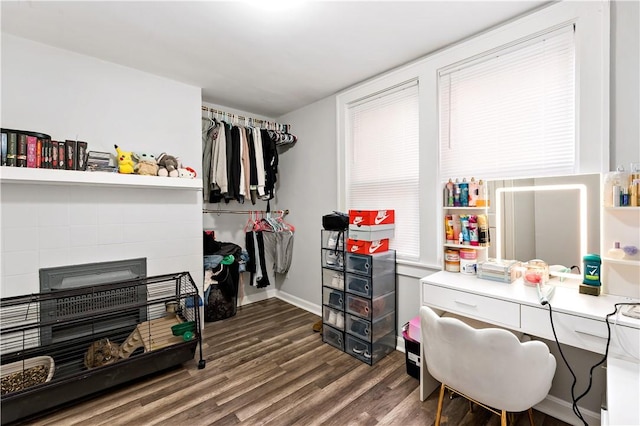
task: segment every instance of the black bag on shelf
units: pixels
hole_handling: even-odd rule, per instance
[[[349,218],[348,214],[335,211],[333,213],[329,214],[323,216],[322,221],[323,228],[326,230],[335,231],[343,231],[348,229],[349,222]]]

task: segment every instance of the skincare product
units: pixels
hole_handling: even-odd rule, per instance
[[[460,206],[465,207],[469,206],[469,185],[465,178],[463,178],[463,180],[460,184]]]
[[[450,244],[454,244],[455,243],[454,234],[453,223],[453,219],[452,215],[446,215],[445,218],[445,227],[446,243]]]
[[[452,179],[450,178],[446,185],[445,194],[445,206],[446,206],[450,207],[454,205],[454,185]]]
[[[469,206],[474,208],[477,204],[478,194],[478,183],[476,182],[474,177],[472,177],[469,184]]]
[[[605,207],[616,207],[620,206],[620,200],[623,188],[628,188],[628,175],[625,171],[623,166],[618,166],[616,171],[607,173],[604,179],[604,198],[603,202]]]
[[[457,207],[461,206],[460,195],[460,184],[458,179],[457,177],[454,186],[454,203],[453,205]]]
[[[615,242],[613,247],[609,249],[607,253],[607,257],[615,259],[622,259],[625,257],[625,253],[623,249],[620,246],[620,242]]]
[[[476,201],[476,206],[479,207],[489,207],[488,190],[485,182],[481,179],[480,179],[478,183],[478,197]]]
[[[490,239],[489,232],[488,220],[486,215],[482,214],[478,216],[478,223],[479,235],[478,237],[479,241],[479,245],[485,247],[489,246]]]

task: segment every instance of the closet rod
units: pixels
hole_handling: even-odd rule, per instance
[[[259,213],[263,214],[268,213],[282,214],[283,216],[289,214],[289,209],[281,210],[273,210],[269,211],[261,210],[224,210],[216,209],[218,210],[203,209],[204,214],[208,213],[223,214],[246,214]]]
[[[228,117],[232,118],[236,118],[245,121],[250,120],[259,124],[264,123],[264,124],[282,129],[286,129],[288,133],[291,125],[285,124],[280,124],[276,122],[260,119],[248,117],[243,116],[212,108],[202,105],[201,107],[202,111],[211,112],[215,114],[221,114]]]

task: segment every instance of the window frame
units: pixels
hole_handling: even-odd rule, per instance
[[[587,2],[565,2],[552,4],[440,50],[422,58],[364,82],[337,94],[336,99],[337,160],[338,169],[337,190],[337,205],[341,210],[347,207],[346,192],[347,173],[345,169],[348,104],[409,80],[418,79],[419,92],[420,212],[421,221],[420,260],[416,262],[400,261],[399,273],[417,277],[424,276],[424,269],[442,270],[442,192],[439,173],[439,121],[437,71],[450,65],[561,25],[573,23],[576,27],[576,129],[577,149],[576,174],[607,172],[609,164],[609,89],[610,5],[607,1]]]

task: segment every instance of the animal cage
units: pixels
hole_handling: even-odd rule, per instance
[[[194,358],[196,347],[200,344],[200,359],[197,368],[204,368],[205,362],[202,356],[200,306],[197,288],[188,272],[170,274],[0,299],[0,329],[1,385],[0,404],[2,425],[42,413],[53,408],[158,371],[172,367]]]

